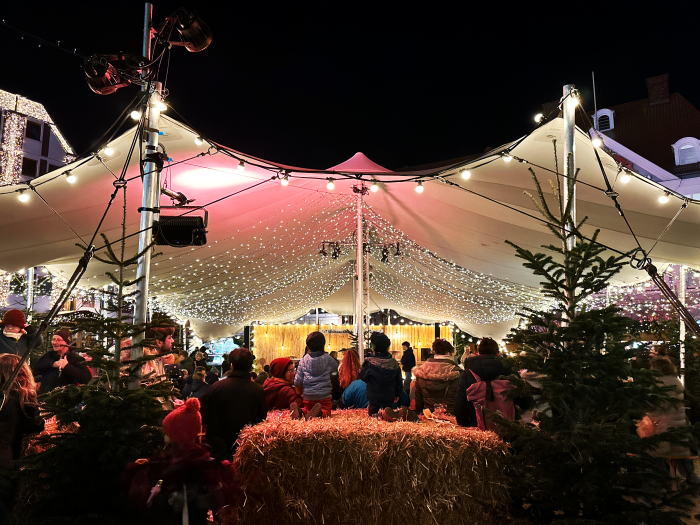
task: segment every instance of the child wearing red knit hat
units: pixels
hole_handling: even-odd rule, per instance
[[[166,435],[166,441],[171,441],[183,446],[195,443],[202,430],[202,423],[199,400],[195,398],[189,398],[183,405],[169,413],[163,421],[163,429]]]

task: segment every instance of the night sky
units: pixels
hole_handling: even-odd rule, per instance
[[[671,92],[679,92],[699,107],[695,19],[682,9],[610,8],[611,4],[579,3],[464,3],[424,2],[419,4],[374,2],[283,3],[202,1],[193,6],[215,34],[213,44],[201,53],[190,53],[182,48],[172,49],[168,77],[169,101],[201,134],[237,150],[273,161],[310,168],[327,168],[361,151],[380,164],[392,169],[469,155],[514,139],[528,132],[542,103],[560,98],[563,84],[574,83],[581,90],[586,109],[593,110],[591,71],[595,71],[598,108],[646,97],[645,77],[669,73]],[[81,60],[0,26],[2,61],[1,89],[41,102],[78,153],[87,149],[114,121],[139,88],[131,86],[109,96],[94,95],[85,84]],[[0,7],[0,15],[8,24],[85,55],[121,51],[141,53],[143,2],[16,2]],[[154,21],[158,23],[183,3],[175,2],[154,3]]]

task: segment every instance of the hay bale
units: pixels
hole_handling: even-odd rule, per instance
[[[405,422],[389,423],[368,417],[365,410],[334,411],[331,418],[295,421],[282,412],[268,414],[267,421],[242,431],[234,463],[244,477],[264,473],[270,484],[262,499],[251,498],[241,510],[221,520],[224,525],[237,523],[312,524],[380,524],[384,525],[494,523],[496,511],[507,510],[508,496],[503,469],[506,446],[495,434],[444,423],[429,422],[411,423]]]

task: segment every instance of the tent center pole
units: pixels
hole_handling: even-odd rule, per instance
[[[355,284],[356,289],[354,311],[354,329],[358,344],[358,351],[360,362],[364,362],[364,327],[363,308],[364,296],[363,292],[364,278],[364,273],[363,254],[364,250],[363,243],[364,239],[363,216],[363,196],[368,193],[368,188],[362,183],[353,186],[353,191],[356,196],[356,204],[357,224],[356,239],[357,243],[356,250],[356,261]]]
[[[34,292],[35,268],[30,266],[27,270],[27,286],[26,299],[27,319],[27,323],[31,323],[33,316]]]
[[[679,316],[679,327],[680,331],[679,336],[679,350],[681,374],[680,379],[683,385],[685,385],[685,366],[686,351],[684,343],[686,332],[686,326],[682,316]],[[679,271],[679,298],[681,303],[685,306],[686,304],[686,267],[681,264]]]
[[[573,250],[576,244],[576,240],[573,230],[577,222],[576,217],[576,189],[574,177],[575,173],[575,113],[578,103],[578,95],[574,85],[564,85],[563,90],[563,125],[565,146],[564,169],[564,185],[561,197],[563,210],[569,210],[569,217],[562,225],[566,260],[568,251]],[[573,297],[568,297],[567,311],[571,310]]]

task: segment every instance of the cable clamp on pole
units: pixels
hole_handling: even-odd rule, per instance
[[[155,213],[159,214],[161,208],[159,207],[152,208],[148,207],[140,207],[136,210],[140,213],[144,211],[152,212]]]

